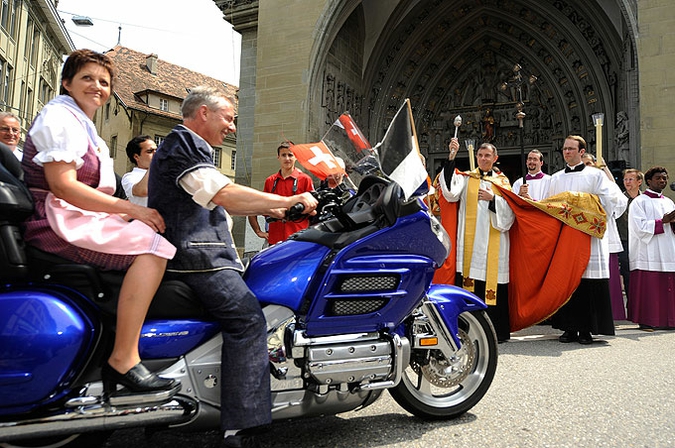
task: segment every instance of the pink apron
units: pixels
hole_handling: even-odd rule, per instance
[[[35,221],[36,238],[33,242],[40,248],[80,262],[90,262],[103,268],[114,269],[125,269],[136,255],[150,253],[166,259],[172,259],[177,249],[164,238],[143,222],[136,220],[128,222],[120,216],[103,212],[95,212],[79,208],[34,185],[31,189],[36,200],[36,211],[39,219],[40,199],[44,198],[44,212],[50,228],[60,239],[78,248],[97,253],[87,254],[81,251],[74,252],[39,229],[40,223]],[[97,154],[100,150],[94,142],[85,125],[77,114],[66,107],[82,124],[88,136],[89,146],[83,159],[89,168],[91,180],[83,182],[108,195],[112,195],[115,190],[115,179],[111,158],[100,158]],[[27,223],[27,230],[31,230],[31,223]],[[82,181],[80,174],[78,169],[78,180]],[[27,142],[33,151],[32,142]]]

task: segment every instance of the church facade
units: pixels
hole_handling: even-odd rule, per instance
[[[669,145],[675,140],[675,129],[668,120],[673,74],[667,69],[675,64],[675,10],[668,0],[316,0],[261,2],[254,0],[214,0],[242,37],[242,47],[237,144],[237,181],[260,189],[265,178],[278,169],[275,150],[279,142],[287,139],[299,143],[317,141],[341,113],[348,110],[373,144],[381,139],[392,117],[405,98],[411,100],[421,150],[432,176],[447,157],[447,144],[455,132],[454,117],[462,116],[459,137],[463,148],[465,139],[493,142],[500,151],[500,168],[514,181],[521,173],[521,153],[537,148],[544,153],[547,171],[554,172],[563,166],[561,147],[566,134],[580,134],[586,138],[591,153],[596,153],[598,134],[602,139],[602,156],[615,173],[626,167],[645,169],[658,163],[675,173],[675,155]],[[604,113],[604,122],[599,133],[592,115]],[[468,166],[468,158],[458,157],[459,167]],[[236,232],[241,239],[245,230],[239,226]],[[517,112],[525,113],[521,127]]]

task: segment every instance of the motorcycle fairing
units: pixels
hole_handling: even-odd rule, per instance
[[[65,288],[51,287],[49,289],[33,284],[30,289],[18,287],[0,292],[0,384],[0,415],[25,412],[61,398],[83,364],[87,362],[100,333],[100,324],[92,320],[92,313],[85,312],[74,297],[78,294]]]
[[[459,287],[453,285],[439,284],[432,284],[427,294],[429,299],[434,305],[458,347],[462,347],[459,339],[458,324],[457,316],[464,312],[472,312],[486,309],[487,305],[473,294]]]
[[[251,290],[261,303],[276,304],[297,311],[317,270],[326,256],[330,252],[329,248],[315,243],[300,241],[284,241],[264,250],[254,257],[244,275],[244,279]],[[291,271],[293,276],[289,277]]]
[[[409,315],[423,297],[437,267],[437,260],[443,261],[448,252],[429,230],[429,219],[425,212],[421,211],[410,215],[400,217],[393,226],[387,227],[358,240],[338,253],[323,278],[315,280],[320,283],[314,300],[305,319],[307,335],[319,336],[349,332],[372,332],[386,329],[393,330]],[[397,254],[391,254],[391,247],[397,247]]]
[[[198,319],[185,319],[179,320],[150,320],[145,322],[141,330],[141,337],[139,345],[140,354],[142,359],[151,359],[174,358],[180,357],[214,336],[221,330],[217,322]]]

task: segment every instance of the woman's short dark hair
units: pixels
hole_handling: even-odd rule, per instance
[[[110,88],[112,92],[115,75],[115,71],[113,62],[111,58],[105,54],[86,49],[80,49],[72,52],[68,57],[64,64],[61,74],[61,82],[66,81],[71,82],[77,73],[88,63],[94,63],[99,65],[106,69],[110,76]],[[69,94],[61,84],[60,90],[60,94]]]

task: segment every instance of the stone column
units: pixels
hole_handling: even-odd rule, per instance
[[[638,45],[640,100],[641,163],[639,167],[643,171],[653,166],[658,165],[666,167],[672,178],[675,174],[675,153],[672,148],[675,137],[675,126],[673,126],[673,105],[675,78],[672,69],[675,65],[675,9],[670,1],[663,0],[659,1],[637,1],[639,34]],[[675,200],[675,193],[667,188],[663,193]]]
[[[257,43],[258,25],[258,1],[234,1],[214,0],[217,5],[223,12],[225,17],[242,36],[239,87],[238,95],[237,124],[236,163],[235,182],[242,185],[251,186],[251,168],[253,156],[254,129],[253,120],[255,109],[256,64],[258,47]],[[246,247],[246,241],[256,242],[258,251],[261,244],[260,240],[251,230],[244,217],[234,217],[233,235],[234,240],[241,254],[254,250]],[[247,238],[248,233],[252,235]],[[252,239],[257,238],[257,242]]]

